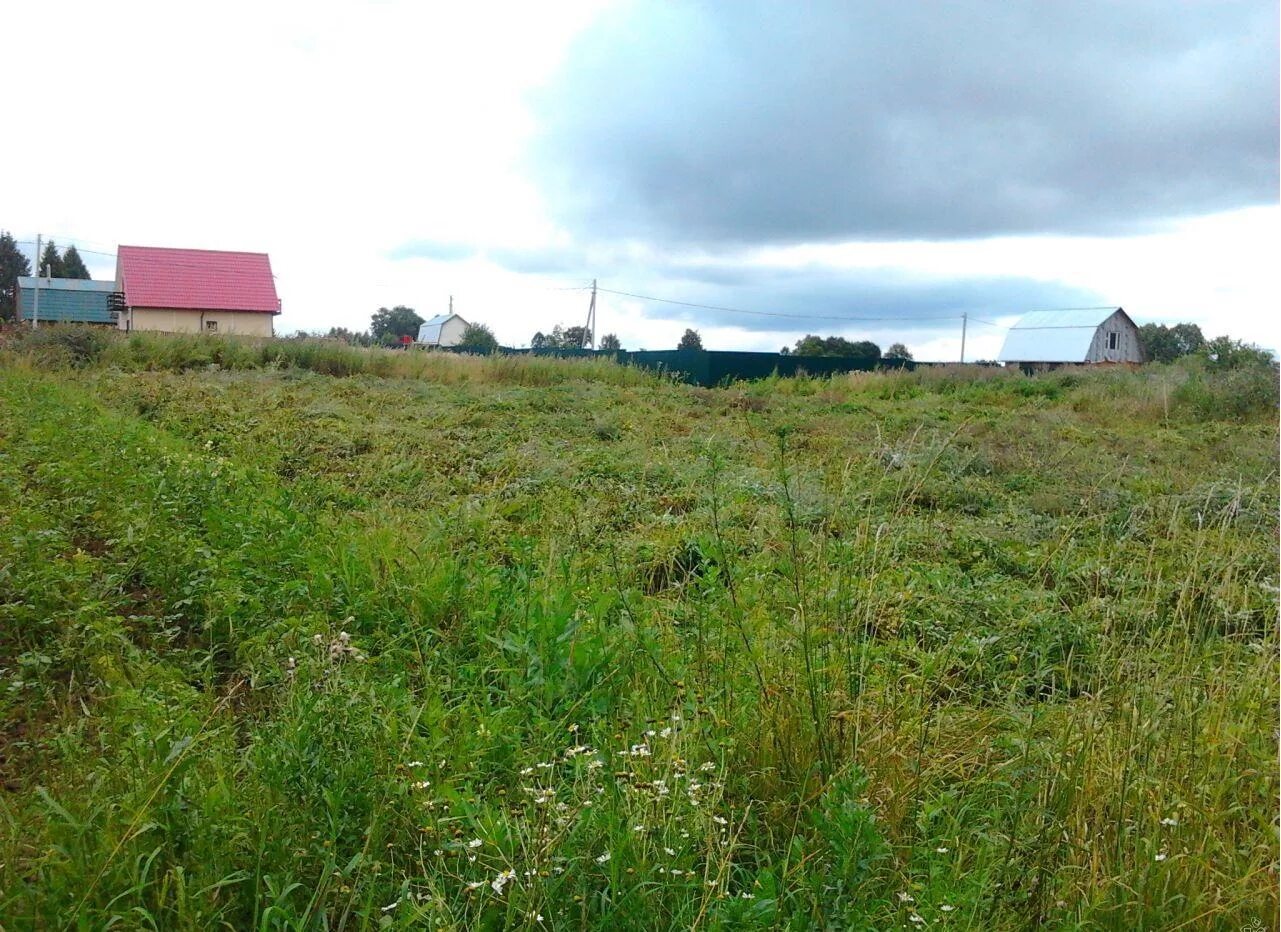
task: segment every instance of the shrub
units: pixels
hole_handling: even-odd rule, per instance
[[[85,325],[51,325],[28,332],[20,342],[19,349],[31,355],[37,362],[50,367],[67,366],[77,368],[91,364],[101,356],[108,343],[108,336],[100,329]]]

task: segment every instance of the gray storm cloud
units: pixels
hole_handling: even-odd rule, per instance
[[[849,239],[953,238],[1015,233],[1121,233],[1152,228],[1169,219],[1278,199],[1277,5],[1269,2],[1074,2],[925,4],[896,2],[636,4],[609,12],[576,41],[564,68],[534,101],[542,129],[530,156],[563,223],[580,235],[719,246]]]

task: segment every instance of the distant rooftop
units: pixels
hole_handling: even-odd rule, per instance
[[[1091,344],[1098,327],[1123,309],[1117,307],[1036,311],[1027,313],[1008,331],[998,359],[1003,362],[1084,362],[1089,354]]]

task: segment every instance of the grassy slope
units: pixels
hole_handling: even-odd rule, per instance
[[[558,362],[484,368],[462,360],[399,378],[336,379],[300,371],[43,373],[18,364],[0,370],[0,716],[5,731],[0,774],[0,915],[14,928],[42,925],[275,928],[396,926],[668,928],[882,928],[927,922],[965,928],[1205,926],[1276,914],[1276,416],[1205,421],[1205,400],[1169,391],[1164,374],[1061,378],[868,377],[707,392]]]

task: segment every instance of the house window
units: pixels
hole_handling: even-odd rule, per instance
[[[1108,342],[1107,346],[1108,350],[1115,350],[1119,348],[1119,333],[1115,332],[1110,332],[1108,335]]]
[[[218,333],[218,322],[215,320],[207,320],[205,323],[205,332],[210,333]]]

